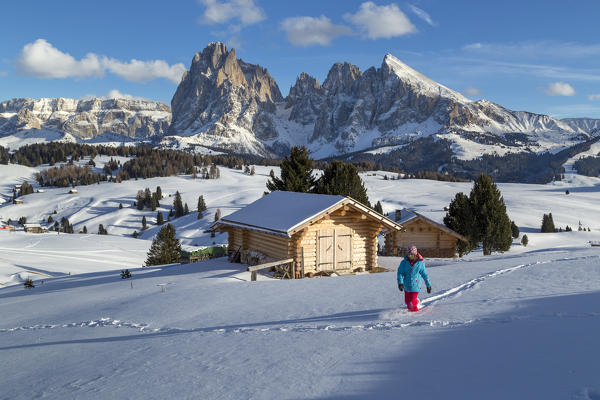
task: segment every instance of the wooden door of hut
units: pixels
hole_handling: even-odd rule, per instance
[[[319,231],[317,248],[317,269],[320,271],[352,270],[352,231],[348,228],[338,228],[336,229],[324,229]]]

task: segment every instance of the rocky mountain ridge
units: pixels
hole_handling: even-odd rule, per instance
[[[356,66],[346,62],[333,64],[323,84],[306,73],[301,73],[286,98],[282,98],[276,83],[264,68],[252,65],[260,74],[242,73],[245,62],[235,58],[235,49],[229,50],[221,43],[211,43],[203,52],[196,54],[189,72],[185,75],[172,102],[173,120],[168,135],[186,137],[185,143],[210,146],[238,152],[280,157],[291,146],[300,144],[308,147],[317,158],[343,154],[385,146],[401,146],[423,137],[432,136],[448,139],[456,144],[458,157],[473,157],[471,147],[477,147],[477,152],[497,152],[542,151],[577,143],[596,133],[600,120],[573,119],[561,121],[545,115],[510,110],[489,101],[474,101],[428,78],[388,53],[379,68],[372,67],[363,72]]]
[[[486,100],[474,101],[430,79],[389,54],[385,55],[380,68],[372,67],[365,71],[347,62],[333,64],[323,83],[302,71],[287,96],[283,97],[275,80],[264,67],[237,59],[236,51],[219,42],[213,42],[193,57],[189,70],[184,74],[171,102],[171,109],[162,103],[136,100],[14,99],[0,103],[0,137],[22,131],[47,129],[70,134],[79,139],[86,140],[108,132],[136,139],[153,139],[158,145],[171,148],[195,150],[201,147],[268,157],[278,157],[287,154],[292,145],[306,145],[316,159],[360,152],[389,152],[424,138],[441,139],[451,142],[453,155],[461,159],[472,159],[484,154],[555,151],[600,135],[600,120],[582,118],[558,120],[549,116],[520,111],[513,111]]]
[[[17,98],[0,103],[0,136],[26,131],[50,130],[66,133],[83,140],[94,138],[104,133],[112,133],[138,139],[144,139],[157,135],[162,135],[166,133],[171,121],[171,109],[163,103],[143,100],[115,99],[101,99],[97,98],[81,100],[62,98],[42,98],[37,100],[28,98]]]

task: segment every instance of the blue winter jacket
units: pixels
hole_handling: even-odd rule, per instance
[[[397,270],[397,278],[398,284],[404,284],[406,292],[419,292],[421,289],[421,284],[420,277],[422,277],[427,288],[431,286],[425,267],[425,263],[422,257],[419,255],[419,259],[411,266],[410,262],[407,257],[402,260]]]

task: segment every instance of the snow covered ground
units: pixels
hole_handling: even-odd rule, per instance
[[[193,264],[140,269],[156,227],[151,227],[135,240],[129,234],[140,229],[143,214],[152,226],[156,212],[140,211],[131,206],[138,189],[162,187],[165,216],[176,189],[193,210],[201,193],[210,209],[202,220],[194,213],[174,221],[179,236],[187,245],[222,243],[225,236],[213,238],[203,231],[211,224],[217,207],[226,215],[261,197],[270,167],[257,167],[255,177],[222,167],[220,180],[193,180],[189,177],[158,178],[78,187],[77,196],[57,187],[23,197],[25,204],[0,206],[2,219],[27,216],[29,221],[46,219],[52,210],[69,219],[77,231],[85,225],[92,234],[102,222],[110,235],[0,233],[0,300],[0,399],[71,398],[335,399],[436,398],[459,399],[600,399],[600,353],[598,343],[600,328],[600,248],[589,246],[589,241],[600,240],[600,180],[567,173],[564,181],[546,185],[500,184],[510,216],[529,238],[529,247],[522,247],[517,239],[509,252],[483,257],[479,251],[460,259],[429,259],[427,268],[434,287],[432,295],[422,294],[424,308],[416,314],[404,312],[402,294],[397,290],[394,272],[340,277],[283,281],[264,279],[252,283],[244,266],[219,259]],[[384,172],[362,174],[372,203],[380,199],[386,212],[409,206],[440,222],[454,193],[470,191],[471,184],[413,180],[383,180]],[[7,195],[14,185],[30,179],[35,169],[15,166],[0,166],[0,194]],[[591,232],[538,233],[542,215],[552,211],[556,226],[590,226]],[[400,259],[381,257],[380,264],[394,270]],[[33,278],[37,287],[28,290],[17,284],[27,277]],[[121,281],[118,270],[129,267],[134,278]]]

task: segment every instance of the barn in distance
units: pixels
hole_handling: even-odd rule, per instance
[[[457,253],[457,240],[468,241],[468,239],[447,227],[432,220],[410,209],[405,208],[395,212],[395,221],[403,226],[402,231],[391,231],[386,234],[384,254],[390,256],[405,256],[408,246],[415,245],[419,249],[419,253],[425,257],[434,258],[447,258],[456,257]]]
[[[312,275],[321,271],[343,273],[370,271],[378,267],[377,236],[382,230],[399,231],[402,227],[397,223],[354,200],[343,196],[275,191],[239,210],[218,220],[211,229],[228,233],[228,242],[230,254],[234,261],[251,264],[259,264],[271,261],[291,259],[295,267],[291,277],[296,278]]]

